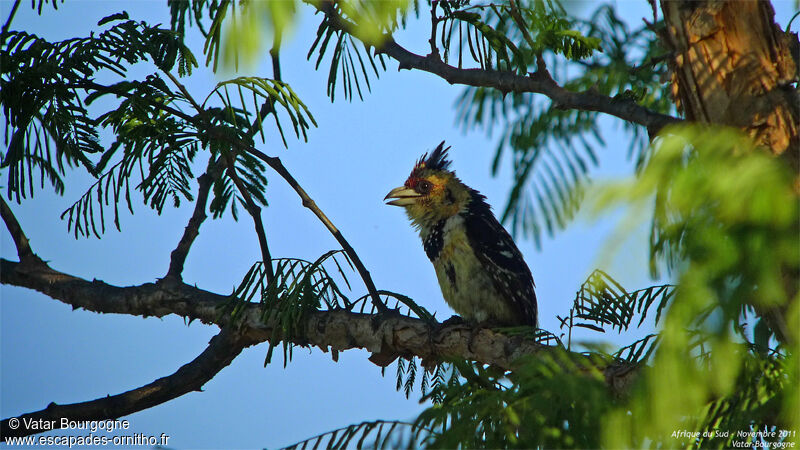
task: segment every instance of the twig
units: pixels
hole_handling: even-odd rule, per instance
[[[248,133],[250,138],[254,138],[256,133],[261,129],[261,122],[263,122],[268,114],[277,114],[274,108],[274,100],[270,97],[268,97],[261,106],[258,114],[256,118],[253,122]],[[276,31],[275,39],[269,53],[271,58],[273,74],[273,79],[277,81],[282,81],[281,75],[280,54],[281,36],[277,30]]]
[[[209,161],[208,167],[205,173],[198,177],[198,193],[194,211],[177,246],[171,253],[169,268],[165,278],[174,278],[178,280],[182,280],[182,274],[188,253],[194,241],[199,234],[199,228],[207,217],[206,213],[206,209],[210,188],[220,168],[219,160],[212,156]]]
[[[163,71],[171,80],[178,88],[184,96],[192,105],[197,112],[202,115],[205,113],[205,110],[195,101],[186,88],[177,78],[168,71]]]
[[[9,426],[10,418],[0,422],[0,433],[4,438],[26,436],[45,431],[40,427],[28,428],[23,424],[32,422],[37,423],[54,421],[59,425],[64,418],[73,421],[116,419],[163,403],[193,391],[197,391],[237,357],[243,349],[258,342],[246,338],[224,327],[219,333],[211,339],[207,348],[193,360],[180,368],[172,374],[136,389],[112,396],[107,396],[85,402],[63,405],[52,403],[45,409],[13,418],[19,425],[15,427]]]
[[[225,160],[227,171],[245,201],[245,205],[248,212],[252,218],[259,243],[261,251],[263,264],[266,269],[267,282],[269,283],[274,277],[274,270],[272,266],[272,260],[261,216],[261,208],[256,205],[246,187],[237,174],[235,165],[236,151],[232,152],[223,152],[223,156]],[[173,75],[167,71],[164,72],[178,88],[192,105],[201,117],[205,118],[206,112],[194,99],[184,85]],[[254,127],[250,133],[254,135]]]
[[[38,258],[33,252],[29,244],[29,241],[16,218],[3,197],[0,195],[0,215],[5,223],[14,242],[20,261],[28,261],[34,258],[38,260]]]
[[[439,21],[436,15],[436,9],[438,5],[438,0],[432,0],[431,3],[431,35],[429,40],[431,51],[430,55],[439,55],[438,46],[437,48],[436,41],[437,28]]]
[[[280,50],[282,42],[282,36],[280,31],[276,29],[272,48],[270,50],[270,55],[272,63],[273,74],[273,78],[278,81],[282,81],[280,62]]]
[[[82,81],[75,83],[69,83],[65,85],[65,87],[89,90],[94,90],[100,92],[112,94],[128,98],[134,98],[146,102],[150,105],[162,111],[167,112],[183,119],[190,123],[197,124],[197,118],[172,107],[154,100],[148,96],[142,97],[131,94],[128,92],[107,86],[91,81]]]
[[[325,226],[334,237],[354,264],[370,295],[372,303],[379,312],[384,313],[389,311],[389,308],[381,301],[369,272],[366,268],[353,248],[338,229],[317,205],[300,185],[297,181],[285,167],[278,157],[270,157],[252,146],[248,146],[239,141],[230,141],[234,144],[263,161],[279,174],[295,191],[301,199],[303,206],[311,210]]]
[[[19,6],[22,0],[15,0],[14,5],[13,5],[8,17],[2,28],[0,32],[0,43],[3,43],[5,41],[5,37],[8,31],[16,13]]]
[[[509,0],[510,8],[510,14],[515,22],[522,33],[523,37],[531,48],[532,50],[536,49],[535,43],[530,34],[527,28],[527,25],[519,12],[519,8],[515,0]],[[538,58],[542,57],[539,53]]]
[[[274,277],[274,270],[272,266],[272,260],[261,216],[261,208],[253,201],[252,197],[246,187],[237,174],[234,161],[235,155],[225,152],[226,167],[228,174],[231,178],[245,201],[245,206],[253,221],[260,247],[264,266],[266,270],[266,280],[268,284]]]

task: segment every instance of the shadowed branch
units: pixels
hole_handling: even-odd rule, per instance
[[[267,272],[267,281],[274,279],[274,270],[272,266],[272,260],[261,216],[261,208],[253,201],[252,197],[244,184],[238,176],[235,165],[235,156],[225,152],[223,158],[228,174],[231,178],[245,201],[245,205],[248,212],[252,218],[259,243],[263,261]],[[173,75],[169,71],[164,72],[188,100],[199,114],[201,118],[205,118],[207,112],[196,101],[183,84]],[[251,135],[255,133],[255,128],[251,130]]]
[[[3,197],[0,195],[0,216],[6,225],[15,245],[20,261],[25,261],[34,258],[38,259],[31,249],[28,239],[16,218]]]
[[[102,397],[91,401],[62,405],[51,403],[44,409],[15,417],[19,425],[15,427],[8,426],[11,418],[0,421],[0,433],[4,438],[24,436],[39,433],[46,430],[24,426],[27,422],[54,421],[57,429],[63,418],[75,421],[116,419],[163,403],[193,391],[200,391],[203,386],[240,354],[245,347],[258,343],[224,327],[219,333],[211,339],[207,348],[192,361],[184,365],[171,375],[161,378],[141,387],[117,395]]]
[[[171,277],[181,280],[185,262],[192,244],[199,234],[199,228],[207,217],[205,212],[210,189],[216,174],[220,169],[219,161],[212,157],[209,162],[208,170],[198,178],[198,193],[194,211],[176,248],[172,251],[170,259],[170,265],[166,277]]]
[[[226,164],[226,170],[244,199],[246,208],[253,220],[255,230],[259,241],[262,257],[267,274],[267,281],[274,279],[274,270],[265,231],[261,217],[261,208],[255,203],[246,187],[238,175],[236,169],[233,155],[227,152],[224,156]]]
[[[372,303],[380,313],[385,313],[389,311],[388,307],[380,300],[378,293],[370,274],[353,248],[338,229],[317,205],[314,200],[310,197],[286,168],[278,157],[272,157],[268,156],[254,147],[247,146],[239,141],[235,141],[234,144],[239,146],[249,153],[263,161],[279,174],[295,191],[301,199],[303,206],[311,210],[325,226],[341,246],[356,268],[359,274],[366,286],[370,295]]]

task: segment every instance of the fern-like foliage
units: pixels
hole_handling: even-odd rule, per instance
[[[315,68],[319,69],[330,47],[332,46],[327,85],[327,94],[334,102],[337,82],[341,85],[341,90],[346,100],[352,100],[355,86],[355,92],[362,101],[365,90],[371,91],[370,76],[379,78],[380,72],[386,70],[386,61],[383,55],[376,52],[371,46],[379,45],[395,30],[406,25],[409,1],[374,2],[359,0],[348,0],[326,3],[323,8],[323,16],[316,33],[316,37],[307,54],[309,61],[316,52]],[[331,25],[334,20],[349,23],[349,29],[343,30]],[[414,10],[418,11],[418,1],[414,0]]]
[[[285,146],[287,142],[281,115],[288,117],[294,136],[306,139],[309,127],[317,125],[311,113],[287,83],[256,77],[238,78],[219,83],[200,106],[170,74],[175,70],[179,76],[189,75],[198,62],[179,33],[135,21],[124,12],[104,18],[97,24],[105,29],[88,37],[51,42],[25,32],[10,31],[4,35],[0,55],[0,101],[5,121],[7,150],[0,156],[8,174],[8,195],[18,201],[35,193],[36,177],[41,188],[48,181],[58,194],[64,191],[63,175],[68,167],[81,166],[97,179],[78,200],[61,214],[74,236],[101,236],[106,229],[106,214],[113,212],[113,224],[120,230],[120,208],[123,204],[133,213],[132,189],[141,192],[144,203],[160,214],[166,205],[179,206],[182,200],[192,200],[193,160],[200,150],[210,150],[212,159],[230,163],[248,195],[257,203],[266,206],[264,164],[242,148],[254,145],[253,138],[258,133],[266,141],[263,123],[271,116]],[[230,206],[235,218],[243,194],[234,187],[229,169],[216,172],[210,210],[217,218]],[[146,61],[159,70],[141,80],[131,79],[126,75],[130,66]],[[98,139],[103,128],[112,131],[115,140],[105,148]],[[105,86],[95,81],[100,74],[123,79]],[[95,111],[106,106],[105,113]],[[166,73],[173,81],[161,77]]]
[[[378,420],[352,425],[328,432],[283,448],[287,450],[304,450],[309,448],[316,449],[322,447],[329,449],[369,448],[376,449],[418,448],[420,442],[430,435],[433,431],[418,427],[410,422]]]
[[[383,300],[385,304],[392,306],[393,310],[410,317],[414,317],[431,322],[435,320],[435,314],[430,313],[428,310],[415,302],[409,297],[395,292],[384,290],[378,290],[377,293]],[[367,294],[354,301],[350,309],[361,313],[368,312],[372,314],[377,312],[374,304],[370,302],[370,295]],[[366,308],[369,304],[369,309]]]
[[[423,397],[430,395],[430,399],[435,403],[440,403],[442,399],[440,387],[458,378],[458,372],[453,363],[445,362],[419,361],[419,358],[412,357],[410,358],[398,358],[396,365],[396,390],[404,392],[406,398],[410,398],[415,386],[419,386],[420,392]],[[422,378],[417,382],[418,369],[422,369]]]
[[[702,430],[694,440],[686,443],[702,448],[730,448],[739,443],[744,443],[751,447],[780,448],[775,444],[785,442],[789,445],[793,437],[792,432],[771,424],[762,424],[754,421],[752,411],[774,409],[782,402],[781,393],[788,388],[786,358],[779,355],[757,357],[751,354],[744,354],[743,369],[737,378],[734,389],[730,395],[718,398],[708,404],[701,415],[695,421],[696,429]],[[731,433],[724,433],[723,430],[738,430]],[[738,431],[747,433],[741,436]],[[759,437],[758,431],[763,432]]]
[[[490,134],[498,132],[493,172],[498,173],[505,157],[510,158],[514,183],[502,216],[503,222],[509,224],[513,232],[532,237],[538,246],[542,237],[564,228],[574,216],[583,199],[583,192],[590,181],[589,171],[598,164],[597,147],[607,145],[598,125],[598,113],[563,109],[534,94],[507,94],[480,87],[467,87],[457,104],[458,122],[466,129],[481,128]],[[631,30],[608,4],[601,6],[586,20],[564,21],[559,6],[535,3],[529,8],[519,7],[521,14],[530,9],[524,23],[541,28],[536,32],[518,26],[508,7],[500,8],[495,5],[477,9],[483,12],[481,17],[503,33],[518,49],[528,68],[541,56],[553,78],[570,91],[593,89],[602,94],[635,101],[656,111],[671,112],[670,100],[663,89],[661,79],[666,70],[662,56],[667,53],[659,47],[654,31],[661,23]],[[646,159],[649,140],[641,127],[625,123],[631,138],[629,153],[640,167]],[[517,65],[512,58],[500,68],[514,70]],[[511,47],[506,44],[506,54],[512,55]],[[504,61],[503,52],[494,57]]]
[[[798,371],[789,367],[797,362],[797,345],[785,339],[795,331],[786,331],[797,298],[792,288],[787,290],[783,273],[797,273],[798,215],[791,171],[736,131],[722,128],[688,126],[665,129],[636,180],[608,186],[601,204],[608,206],[620,204],[649,205],[655,200],[654,227],[659,237],[651,251],[652,258],[672,263],[678,283],[669,307],[662,312],[657,348],[649,359],[654,369],[646,372],[630,402],[609,416],[608,445],[616,447],[638,446],[646,442],[719,448],[751,442],[755,446],[794,438],[785,434],[765,438],[737,434],[760,430],[772,431],[793,427],[798,417],[786,405],[796,409]],[[673,430],[685,428],[699,433],[691,438],[672,436]],[[637,354],[645,342],[630,351]],[[648,412],[659,410],[657,418]]]
[[[209,94],[203,104],[207,103],[210,98],[215,97],[224,105],[226,121],[235,128],[240,129],[250,136],[259,133],[265,142],[264,132],[262,124],[265,119],[262,115],[263,105],[268,104],[267,113],[271,112],[280,135],[284,146],[288,146],[284,132],[278,114],[274,113],[279,106],[289,116],[295,136],[307,140],[307,132],[311,125],[317,126],[315,119],[306,106],[287,83],[266,78],[254,77],[240,77],[218,83],[217,87]]]
[[[327,92],[333,102],[338,82],[345,99],[352,100],[356,94],[362,100],[365,92],[371,91],[370,76],[378,77],[386,67],[384,55],[377,54],[369,47],[377,44],[398,27],[405,26],[409,2],[404,0],[396,0],[377,2],[358,0],[344,0],[326,3],[320,7],[330,8],[329,14],[325,14],[317,30],[317,35],[307,55],[308,60],[316,53],[316,68],[320,67],[326,54],[331,54]],[[249,1],[237,2],[227,0],[170,1],[172,29],[183,34],[187,24],[197,24],[206,39],[204,51],[206,55],[206,64],[217,70],[222,50],[224,24],[229,21],[237,26],[233,16],[244,13],[243,23],[259,13],[248,8],[258,3]],[[353,27],[346,32],[330,27],[333,16],[350,23]],[[294,6],[288,6],[279,11],[267,6],[265,15],[273,22],[280,20],[275,15],[288,14],[282,10],[288,8],[293,11]],[[206,28],[204,17],[210,21]],[[328,52],[330,44],[332,51]],[[236,10],[238,4],[240,11]]]
[[[569,59],[585,59],[601,49],[599,38],[584,35],[574,27],[574,23],[566,17],[564,10],[557,2],[549,0],[535,0],[527,2],[489,2],[473,4],[467,1],[432,2],[433,13],[441,29],[438,39],[443,50],[443,58],[447,63],[454,52],[458,60],[458,67],[463,67],[465,54],[482,68],[513,71],[524,76],[535,64],[538,56],[545,52],[563,55]],[[442,15],[437,17],[437,6],[441,7]]]
[[[317,30],[317,36],[306,56],[310,60],[316,51],[315,69],[319,69],[323,61],[329,46],[333,45],[332,50],[327,83],[327,94],[334,102],[337,81],[340,81],[342,92],[346,100],[353,100],[353,86],[359,99],[363,100],[362,83],[367,91],[371,91],[370,76],[380,78],[380,72],[386,70],[386,62],[383,55],[373,53],[365,44],[361,44],[349,34],[331,27],[329,17],[325,15]]]
[[[426,447],[445,448],[483,448],[532,447],[559,448],[571,447],[586,448],[596,447],[599,428],[596,418],[613,405],[603,384],[602,375],[591,368],[587,359],[557,351],[519,362],[518,369],[511,373],[477,364],[461,363],[457,365],[461,378],[457,382],[442,386],[436,390],[443,402],[424,411],[414,423],[417,427],[434,430],[423,443]]]
[[[291,359],[293,345],[291,339],[302,336],[302,326],[309,312],[320,310],[340,310],[355,311],[364,309],[369,296],[365,295],[352,302],[340,286],[341,282],[350,290],[347,273],[352,272],[353,267],[346,253],[341,250],[332,250],[322,255],[314,262],[292,258],[273,259],[274,277],[270,280],[262,261],[254,263],[232,294],[229,302],[222,306],[220,314],[229,316],[234,321],[240,320],[247,306],[255,302],[261,305],[261,322],[274,324],[274,334],[267,357],[267,363],[271,360],[273,348],[280,342],[283,348],[284,364]],[[396,310],[402,312],[398,306],[402,304],[409,314],[425,320],[433,320],[433,315],[406,296],[388,291],[377,291],[387,305],[391,297],[396,300]],[[430,366],[423,379],[423,390],[427,392],[428,386],[437,384],[443,376],[446,367]],[[415,374],[410,374],[410,381],[405,382],[410,393],[415,381]],[[411,371],[416,371],[416,365],[412,361],[409,366],[403,366],[401,371],[406,374],[406,367]]]
[[[224,0],[168,0],[167,3],[170,9],[171,25],[171,29],[177,32],[181,36],[185,36],[187,26],[196,25],[204,37],[208,35],[207,24],[203,23],[206,18],[209,22],[213,21],[214,14],[220,7]]]
[[[339,287],[338,283],[325,267],[324,262],[329,261],[335,265],[342,280],[347,283],[346,275],[336,257],[348,258],[342,250],[327,252],[313,262],[292,258],[274,259],[274,278],[269,279],[262,261],[256,262],[249,270],[231,296],[231,300],[221,307],[220,314],[230,316],[233,321],[239,320],[247,305],[255,302],[261,304],[261,321],[275,324],[273,338],[265,361],[265,365],[271,361],[273,349],[282,341],[284,365],[291,360],[293,346],[291,339],[302,334],[301,326],[308,313],[324,307],[331,310],[349,308],[351,304],[348,298]]]
[[[637,328],[643,324],[652,305],[656,304],[656,314],[654,324],[658,323],[662,312],[674,294],[674,286],[669,284],[650,287],[630,292],[626,291],[618,282],[602,270],[595,270],[581,286],[577,293],[568,318],[559,318],[562,324],[562,329],[565,325],[587,328],[597,331],[604,332],[607,326],[620,332],[629,329],[635,316],[639,317]]]

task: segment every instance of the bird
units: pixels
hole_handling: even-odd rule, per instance
[[[443,140],[430,154],[426,153],[417,161],[404,185],[391,190],[384,198],[388,205],[403,207],[413,226],[418,230],[424,250],[434,267],[444,300],[460,316],[468,322],[496,326],[538,326],[537,302],[533,276],[520,251],[509,234],[493,214],[485,196],[464,184],[450,168],[451,162],[448,158],[448,147]]]

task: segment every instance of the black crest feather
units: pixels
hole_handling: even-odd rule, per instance
[[[427,152],[422,156],[415,166],[415,170],[425,168],[425,169],[440,170],[448,170],[451,162],[448,158],[447,152],[451,146],[445,147],[445,141],[442,141],[433,151],[429,157]]]

